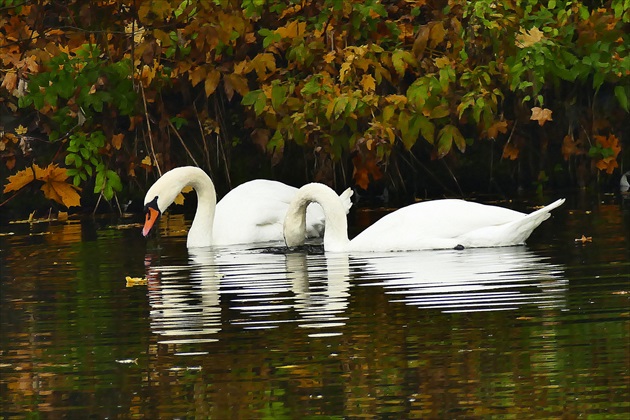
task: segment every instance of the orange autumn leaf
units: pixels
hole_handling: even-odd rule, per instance
[[[204,85],[205,92],[207,97],[208,97],[214,93],[218,85],[220,80],[221,74],[218,70],[212,70],[207,76]]]
[[[54,164],[52,164],[45,168],[35,165],[31,168],[25,169],[8,178],[9,182],[5,187],[4,192],[16,191],[22,188],[34,180],[43,181],[44,183],[41,188],[47,198],[55,201],[67,207],[76,206],[80,206],[80,196],[77,192],[78,188],[73,185],[66,182],[68,176],[65,168],[61,168]]]
[[[566,161],[572,156],[579,155],[585,152],[579,147],[581,143],[578,139],[577,142],[572,135],[569,134],[564,137],[562,147],[562,153]]]
[[[4,88],[11,92],[17,87],[18,81],[18,77],[16,72],[14,71],[9,71],[5,76],[3,81],[0,85],[1,88]]]
[[[116,150],[120,150],[120,149],[122,145],[122,141],[124,138],[124,134],[120,133],[112,136],[111,142],[113,146]]]
[[[621,147],[618,138],[612,134],[607,137],[598,135],[594,136],[596,141],[601,144],[603,148],[607,148],[611,149],[614,154],[615,159],[621,151]]]
[[[511,143],[506,143],[503,150],[502,158],[506,159],[515,160],[518,158],[519,154],[519,149]]]
[[[596,166],[599,170],[604,171],[608,174],[612,174],[614,171],[614,169],[619,167],[616,158],[611,156],[612,157],[603,158],[596,162]]]
[[[190,72],[189,73],[189,80],[190,80],[193,87],[200,83],[201,81],[205,79],[206,75],[206,69],[202,66],[196,66],[195,69]]]
[[[545,108],[544,109],[539,107],[534,107],[530,110],[532,111],[532,115],[529,120],[534,120],[538,121],[539,125],[542,126],[548,121],[552,121],[552,110]]]
[[[495,139],[498,135],[500,133],[506,134],[508,125],[506,121],[496,121],[487,131],[487,137],[491,139]]]
[[[353,157],[353,164],[354,168],[353,173],[353,178],[356,185],[365,190],[367,189],[371,180],[376,180],[381,179],[383,175],[380,167],[379,167],[374,153],[370,153],[364,156],[357,155]]]
[[[5,187],[3,191],[5,193],[13,191],[17,191],[24,187],[35,179],[35,175],[33,169],[29,168],[22,170],[13,175],[8,177],[8,183]]]

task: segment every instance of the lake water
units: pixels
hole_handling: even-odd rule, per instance
[[[160,238],[143,239],[136,219],[18,223],[0,227],[2,278],[0,285],[0,418],[137,418],[308,419],[552,418],[627,419],[630,407],[630,203],[614,196],[581,196],[571,198],[535,231],[525,247],[372,254],[326,254],[318,247],[288,252],[280,247],[244,246],[201,250],[188,254],[184,239],[189,220],[175,214],[160,221]],[[374,219],[376,212],[361,211],[352,220]],[[583,235],[591,240],[575,241]]]

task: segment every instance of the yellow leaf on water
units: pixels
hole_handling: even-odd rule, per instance
[[[126,276],[126,287],[131,287],[141,285],[145,285],[147,284],[147,280],[139,277],[134,277]]]
[[[583,244],[587,242],[592,242],[592,237],[587,237],[584,235],[581,236],[583,237],[575,239],[575,242],[581,242]]]
[[[147,155],[141,162],[141,164],[148,166],[153,166],[151,158]]]

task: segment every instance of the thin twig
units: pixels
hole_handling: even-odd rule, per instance
[[[156,167],[160,176],[163,175],[157,159],[155,151],[154,146],[153,138],[150,126],[150,121],[147,104],[146,98],[144,90],[142,83],[139,84],[142,95],[146,121],[149,139],[150,141],[150,147],[153,160],[154,164]]]
[[[172,129],[176,136],[180,141],[185,150],[190,158],[197,167],[199,166],[197,162],[186,145],[184,141],[170,120],[171,119],[167,119],[170,128]]]

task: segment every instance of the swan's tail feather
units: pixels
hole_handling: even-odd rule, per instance
[[[339,196],[342,202],[346,212],[346,214],[348,213],[353,204],[351,198],[353,194],[353,190],[350,188],[348,188]]]
[[[550,217],[550,212],[564,203],[566,199],[559,199],[552,203],[520,218],[511,222],[500,225],[490,226],[484,227],[468,233],[459,238],[465,247],[505,246],[507,246],[523,244],[537,227],[544,221]]]
[[[540,224],[551,216],[550,212],[554,209],[560,206],[565,202],[564,197],[527,215],[521,219],[513,222],[509,224],[514,236],[512,240],[516,243],[524,243],[532,233]]]

